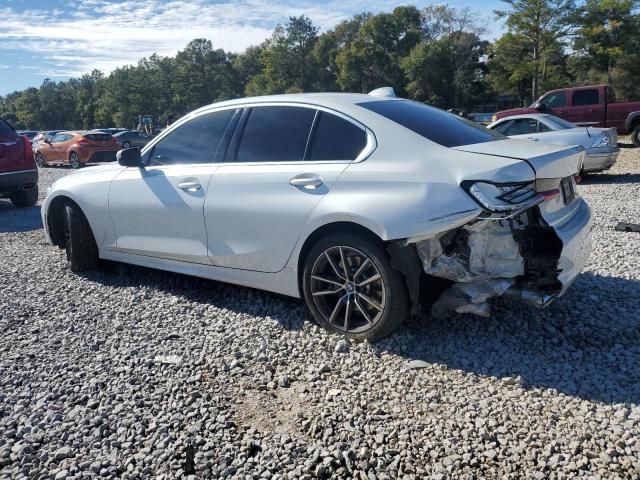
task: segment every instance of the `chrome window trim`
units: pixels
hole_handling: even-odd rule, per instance
[[[295,102],[262,101],[258,102],[243,102],[232,105],[206,107],[202,110],[195,113],[189,114],[183,117],[147,144],[141,151],[141,155],[143,155],[172,131],[178,128],[192,119],[199,116],[216,112],[231,109],[235,110],[263,106],[287,106],[303,108],[310,108],[335,115],[351,123],[364,131],[366,135],[366,142],[365,146],[358,156],[353,160],[299,161],[275,162],[225,162],[211,163],[217,165],[295,165],[355,163],[360,163],[366,160],[378,148],[377,140],[374,132],[361,122],[339,111],[320,105],[308,102]],[[202,165],[201,162],[196,165]]]

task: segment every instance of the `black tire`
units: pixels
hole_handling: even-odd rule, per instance
[[[73,169],[77,169],[81,167],[82,165],[79,158],[78,154],[76,152],[72,152],[69,157],[69,161],[71,166]]]
[[[98,264],[98,251],[96,243],[89,224],[83,212],[75,205],[67,205],[65,208],[65,247],[67,259],[70,267],[72,271],[77,272],[94,269]]]
[[[391,267],[390,259],[382,244],[363,235],[335,233],[323,238],[312,247],[306,256],[302,274],[303,292],[307,305],[318,324],[330,331],[358,340],[378,340],[390,334],[402,324],[408,315],[409,299],[406,284],[402,275]]]
[[[41,153],[37,153],[35,157],[35,160],[36,164],[39,168],[43,168],[48,166],[42,154]]]
[[[123,141],[122,147],[123,149],[127,149],[131,147],[131,146],[130,142],[126,141],[124,143]]]
[[[37,186],[30,189],[24,190],[20,190],[12,193],[9,198],[15,207],[20,208],[32,207],[37,203],[39,194]]]
[[[633,130],[632,131],[632,139],[634,146],[640,148],[640,124],[637,124]]]

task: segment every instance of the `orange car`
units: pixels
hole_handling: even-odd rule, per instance
[[[64,131],[56,134],[50,139],[40,142],[35,150],[35,161],[40,168],[52,164],[70,164],[72,168],[78,168],[89,162],[116,161],[116,152],[121,149],[118,143],[111,134],[95,131]]]

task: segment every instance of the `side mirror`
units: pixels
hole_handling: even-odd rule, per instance
[[[51,144],[51,139],[46,138],[42,141],[47,144]]]
[[[116,155],[117,161],[121,166],[130,167],[136,167],[140,168],[143,167],[142,161],[141,152],[140,148],[136,147],[132,147],[127,149],[119,150]]]
[[[540,111],[544,111],[546,109],[546,105],[542,102],[536,102],[533,107],[535,109]]]

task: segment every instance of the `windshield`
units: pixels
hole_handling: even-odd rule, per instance
[[[446,147],[453,147],[506,139],[503,135],[457,115],[451,114],[444,111],[415,101],[403,100],[384,100],[359,103],[358,106],[365,108],[399,124],[429,140]]]
[[[558,127],[553,129],[557,130],[568,129],[576,128],[576,125],[561,118],[553,116],[548,116],[544,119],[549,123]]]

